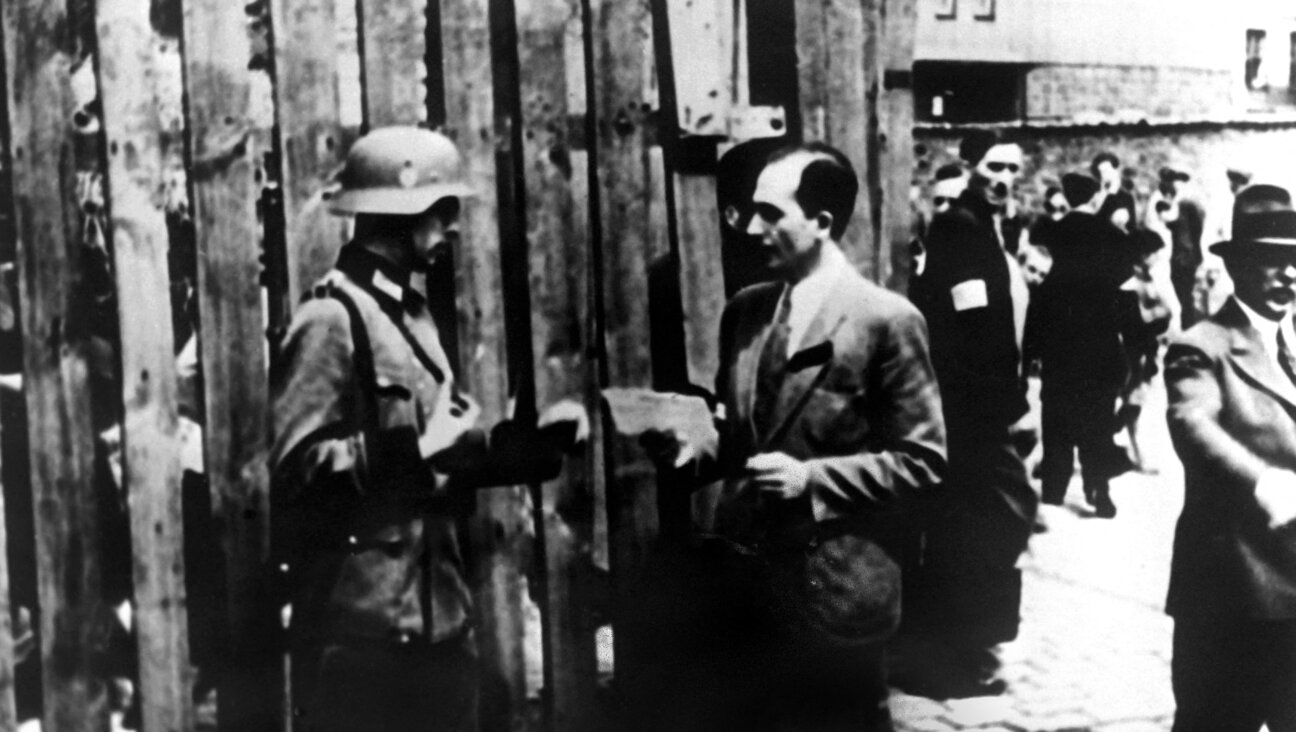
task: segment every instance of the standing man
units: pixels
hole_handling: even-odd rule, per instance
[[[968,187],[951,211],[934,219],[928,234],[928,265],[914,296],[931,329],[932,359],[940,385],[949,442],[949,468],[944,493],[927,524],[925,554],[913,608],[916,628],[932,642],[926,680],[920,670],[913,691],[939,697],[961,697],[1001,693],[1007,686],[997,675],[999,664],[993,647],[1017,636],[1022,578],[1016,564],[1030,537],[1038,503],[1015,443],[1014,426],[1029,412],[1020,350],[1028,297],[1027,286],[1011,254],[1022,227],[1007,211],[1024,161],[1021,148],[997,131],[975,131],[962,141],[959,153],[971,170]]]
[[[1181,186],[1191,179],[1188,174],[1165,166],[1160,170],[1158,187],[1149,200],[1147,212],[1147,227],[1160,232],[1167,237],[1170,250],[1170,277],[1180,308],[1181,327],[1185,330],[1206,314],[1194,299],[1197,271],[1203,261],[1201,242],[1204,225],[1204,213],[1197,203],[1183,196]]]
[[[913,497],[938,484],[944,469],[944,434],[938,390],[928,356],[925,322],[914,306],[863,278],[851,265],[839,245],[855,204],[858,180],[848,159],[833,147],[811,142],[774,153],[758,177],[748,232],[757,237],[780,279],[746,288],[731,300],[722,317],[717,395],[726,417],[719,422],[719,448],[707,459],[725,478],[711,541],[728,547],[748,601],[729,610],[728,624],[745,628],[734,655],[715,675],[708,697],[727,699],[715,723],[673,729],[738,730],[891,730],[882,646],[899,622],[900,576],[893,542],[900,527],[900,513]]]
[[[473,506],[471,488],[529,482],[557,474],[562,451],[584,437],[588,428],[583,408],[569,401],[553,405],[533,427],[506,421],[487,434],[476,425],[479,407],[459,390],[418,282],[438,256],[457,242],[460,199],[471,194],[457,150],[445,136],[422,129],[397,127],[375,130],[353,144],[330,204],[333,213],[355,216],[354,239],[343,248],[336,267],[322,278],[299,308],[286,335],[272,380],[276,441],[270,455],[278,535],[292,578],[291,648],[295,723],[305,730],[436,730],[474,732],[477,728],[477,652],[470,620],[473,610],[456,524]]]
[[[1043,433],[1042,502],[1061,506],[1071,479],[1077,450],[1080,458],[1085,497],[1100,518],[1113,518],[1117,512],[1109,492],[1109,481],[1123,465],[1117,465],[1113,434],[1116,429],[1116,402],[1126,375],[1117,308],[1119,289],[1132,270],[1131,245],[1126,234],[1101,213],[1104,193],[1098,181],[1086,175],[1068,172],[1061,181],[1071,211],[1054,227],[1050,247],[1054,263],[1049,275],[1039,287],[1031,303],[1028,341],[1037,352],[1041,363],[1042,429]]]
[[[1291,348],[1296,339],[1291,317],[1296,301],[1296,215],[1285,192],[1272,186],[1253,186],[1238,193],[1230,239],[1211,247],[1224,261],[1236,289],[1220,311],[1173,341],[1166,355],[1169,427],[1185,473],[1185,504],[1176,529],[1167,610],[1175,619],[1172,676],[1177,706],[1174,731],[1258,730],[1264,723],[1274,732],[1296,731],[1296,517],[1296,379]]]
[[[1103,200],[1097,215],[1101,218],[1110,222],[1123,232],[1128,233],[1137,220],[1135,201],[1132,195],[1123,185],[1120,160],[1111,152],[1103,152],[1094,157],[1090,167],[1091,174],[1101,185]]]

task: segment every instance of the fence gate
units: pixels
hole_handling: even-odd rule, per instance
[[[44,730],[107,730],[111,706],[108,675],[136,676],[144,730],[189,730],[214,717],[221,730],[284,730],[292,727],[292,702],[280,637],[266,453],[271,440],[267,375],[274,344],[305,287],[330,267],[347,235],[345,221],[326,215],[321,194],[353,139],[374,126],[419,123],[455,138],[482,195],[465,206],[460,249],[429,281],[429,296],[462,379],[482,404],[485,419],[527,418],[557,398],[578,398],[597,414],[605,386],[675,389],[711,385],[728,267],[716,208],[718,155],[751,138],[822,139],[843,149],[858,167],[862,194],[846,246],[852,262],[876,281],[904,288],[911,150],[914,0],[11,0],[2,0],[4,103],[0,123],[0,349],[6,429],[0,555],[0,728],[14,729],[28,696],[14,674],[39,666]],[[607,729],[606,671],[632,675],[644,650],[632,627],[618,633],[610,656],[595,642],[629,602],[650,547],[685,530],[687,507],[663,490],[637,444],[597,417],[594,440],[553,482],[481,492],[472,523],[482,657],[484,730]],[[128,600],[138,673],[103,666]],[[27,617],[37,618],[38,647],[23,661]]]

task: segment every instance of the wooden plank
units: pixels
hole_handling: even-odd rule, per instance
[[[206,399],[205,464],[219,521],[223,522],[221,539],[225,556],[231,662],[219,682],[218,722],[222,730],[274,730],[282,727],[282,662],[276,642],[279,619],[267,597],[263,569],[269,554],[269,485],[265,455],[268,448],[268,392],[263,308],[258,276],[261,232],[255,212],[261,188],[255,167],[268,148],[267,133],[253,113],[255,101],[247,16],[242,4],[215,0],[192,0],[184,5],[184,40],[194,214],[198,260],[200,343]]]
[[[107,730],[108,712],[104,682],[95,671],[95,658],[106,608],[100,584],[99,523],[94,491],[94,438],[89,387],[89,332],[79,324],[73,283],[81,257],[81,215],[76,203],[76,136],[73,117],[77,106],[71,86],[71,71],[85,61],[78,54],[78,20],[67,2],[27,0],[3,4],[8,104],[11,122],[19,284],[24,350],[24,384],[29,423],[32,490],[34,494],[45,708],[43,730]]]
[[[178,433],[177,382],[172,331],[164,194],[167,174],[179,154],[164,147],[164,131],[178,148],[180,127],[164,130],[159,111],[181,100],[160,98],[167,91],[158,89],[160,41],[150,26],[148,7],[131,0],[101,0],[96,4],[99,50],[99,87],[107,145],[111,224],[118,290],[124,419],[124,486],[129,496],[134,576],[134,625],[137,631],[140,689],[144,725],[151,730],[184,730],[194,723],[189,659],[182,534],[180,443]]]
[[[612,387],[652,387],[653,369],[650,340],[648,271],[654,259],[668,254],[664,169],[653,114],[658,105],[653,48],[653,20],[650,0],[600,0],[591,4],[593,112],[595,116],[599,236],[595,244],[604,359],[603,383]],[[609,550],[616,595],[614,613],[623,619],[629,617],[636,580],[642,575],[658,528],[655,472],[634,439],[618,435],[607,414],[602,415],[607,444]],[[639,669],[644,651],[644,636],[622,622],[614,634],[616,673],[621,678],[632,678]]]
[[[588,208],[587,179],[584,128],[568,122],[584,120],[584,64],[581,52],[581,8],[578,0],[517,0],[516,9],[518,36],[526,232],[530,263],[531,333],[537,403],[546,404],[564,398],[580,400],[593,410],[592,390],[597,384],[593,361],[585,356],[591,322],[589,305]],[[589,621],[593,581],[594,508],[590,482],[597,478],[591,446],[582,459],[570,461],[562,476],[542,486],[539,529],[544,556],[543,614],[546,712],[553,730],[565,732],[600,729],[597,711],[597,663],[594,625]],[[573,44],[577,53],[574,72],[568,67]]]
[[[877,169],[882,172],[879,251],[879,281],[900,292],[906,292],[910,267],[909,239],[912,228],[909,195],[913,174],[913,134],[914,112],[912,73],[917,17],[917,0],[872,0],[881,6],[883,20],[880,58],[882,81],[878,109],[879,124]]]
[[[11,623],[10,578],[7,522],[14,507],[4,505],[5,492],[15,490],[19,486],[4,483],[5,470],[0,470],[0,547],[7,549],[0,552],[0,729],[16,729],[18,724],[15,694],[15,640]],[[11,281],[14,249],[11,171],[8,167],[11,156],[8,99],[4,109],[0,111],[0,161],[0,211],[0,339],[7,343],[17,327],[16,293]],[[3,50],[6,46],[6,23],[0,21],[0,84],[8,88],[8,60]],[[4,433],[6,426],[0,416],[0,445],[10,445],[10,437]],[[0,448],[0,468],[4,467],[3,448]],[[7,429],[14,430],[19,426],[10,423]],[[26,524],[30,526],[31,518],[28,514]],[[25,552],[19,551],[15,556],[22,557]],[[22,520],[19,513],[14,519]]]
[[[868,37],[862,0],[797,0],[795,4],[799,100],[803,140],[823,141],[841,150],[851,161],[859,178],[860,192],[854,216],[842,242],[847,256],[866,277],[876,277],[873,215],[866,193],[869,189],[868,146],[868,127],[872,117],[866,97],[866,45]]]
[[[716,179],[714,175],[676,173],[674,178],[675,206],[679,245],[681,302],[683,306],[685,343],[689,383],[711,389],[719,366],[719,321],[726,303],[723,272],[722,244],[717,207]]]
[[[336,262],[338,251],[345,240],[345,221],[327,213],[322,194],[345,155],[351,135],[342,127],[338,89],[340,55],[335,34],[335,0],[286,0],[270,3],[275,36],[275,99],[278,118],[284,217],[284,242],[287,271],[287,302],[294,307],[300,300],[301,294]]]
[[[367,129],[393,125],[414,125],[427,122],[428,117],[426,77],[427,29],[426,1],[418,0],[359,0],[364,77],[363,83]]]
[[[486,0],[441,0],[439,6],[447,133],[458,143],[477,195],[465,203],[461,223],[461,245],[455,253],[455,284],[460,374],[482,406],[482,421],[488,425],[510,415],[510,408],[501,235],[512,228],[503,218],[512,212],[500,206],[497,165],[510,154],[507,110],[497,110],[495,82],[499,72],[492,64],[502,40],[492,33],[491,3]],[[498,488],[479,492],[474,534],[478,563],[483,709],[482,729],[516,729],[525,727],[524,582],[525,567],[523,559],[532,521],[528,495],[524,488]]]
[[[730,115],[738,102],[735,69],[735,3],[730,0],[719,2],[697,2],[693,0],[667,0],[664,4],[669,26],[670,45],[674,58],[682,61],[673,65],[675,121],[682,134],[724,136],[728,134]]]

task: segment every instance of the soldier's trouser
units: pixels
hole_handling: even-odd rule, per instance
[[[359,639],[331,640],[293,654],[293,708],[295,729],[313,732],[365,732],[373,729],[388,732],[478,732],[478,667],[476,643],[470,633],[457,638],[430,645],[417,639],[405,643]]]

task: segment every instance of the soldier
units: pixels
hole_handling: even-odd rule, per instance
[[[280,537],[291,558],[294,713],[300,728],[311,730],[476,730],[477,696],[476,646],[470,621],[472,602],[455,522],[472,503],[471,488],[545,480],[560,470],[561,452],[585,438],[589,426],[582,406],[562,401],[544,412],[534,427],[505,421],[488,434],[476,426],[480,408],[460,390],[417,282],[442,252],[456,243],[460,199],[473,194],[452,141],[423,129],[394,127],[372,131],[352,146],[329,206],[334,214],[355,216],[354,238],[342,250],[335,268],[320,279],[298,310],[284,340],[272,379],[276,440],[270,457],[276,509],[286,528]]]

